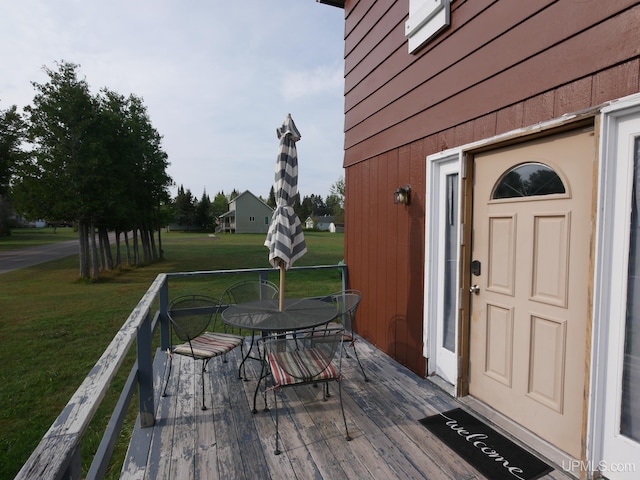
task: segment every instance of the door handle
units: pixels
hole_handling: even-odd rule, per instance
[[[469,291],[474,294],[479,295],[480,291],[480,287],[478,285],[474,285],[470,287]]]

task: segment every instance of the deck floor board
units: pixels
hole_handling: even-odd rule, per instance
[[[260,370],[257,360],[248,360],[246,367],[248,380],[240,380],[237,374],[240,358],[240,348],[231,352],[226,363],[219,359],[212,359],[205,374],[206,410],[201,410],[200,363],[184,357],[175,356],[166,397],[160,397],[161,379],[155,379],[158,386],[156,425],[149,429],[135,429],[130,450],[136,455],[128,455],[121,478],[128,479],[278,479],[286,478],[335,480],[340,478],[464,480],[487,479],[418,423],[420,418],[462,405],[431,382],[420,378],[368,343],[360,339],[356,347],[371,381],[365,383],[355,358],[343,358],[342,393],[351,440],[347,443],[338,400],[338,385],[331,384],[331,396],[326,402],[322,400],[322,389],[306,386],[285,389],[278,394],[278,413],[280,425],[282,455],[275,455],[275,413],[273,392],[267,392],[269,411],[264,411],[264,396],[261,390],[257,399],[257,414],[252,414],[253,396]],[[573,480],[570,476],[556,469],[542,480]],[[146,441],[150,451],[141,454]]]

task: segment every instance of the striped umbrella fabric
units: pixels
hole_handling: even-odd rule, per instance
[[[279,150],[276,165],[274,187],[276,206],[264,245],[269,248],[269,260],[273,267],[281,269],[280,288],[281,298],[283,294],[284,278],[284,271],[292,266],[294,262],[303,256],[307,250],[301,223],[293,208],[294,201],[297,194],[298,174],[298,164],[296,142],[302,138],[290,114],[289,114],[281,127],[276,130],[279,141]]]

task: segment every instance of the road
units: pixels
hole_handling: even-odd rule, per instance
[[[11,271],[29,267],[42,263],[73,255],[79,254],[78,240],[70,240],[62,242],[43,245],[18,250],[4,251],[0,251],[0,274],[6,273]],[[115,240],[115,234],[111,233],[108,235],[112,244]]]

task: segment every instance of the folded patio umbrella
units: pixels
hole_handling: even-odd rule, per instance
[[[301,137],[289,113],[282,126],[276,130],[279,141],[279,150],[276,165],[274,187],[276,206],[264,245],[269,248],[269,260],[273,267],[280,269],[280,296],[279,309],[283,309],[285,270],[292,266],[294,262],[303,256],[307,250],[301,223],[293,208],[295,198],[297,194],[298,172],[298,164],[296,143]]]

